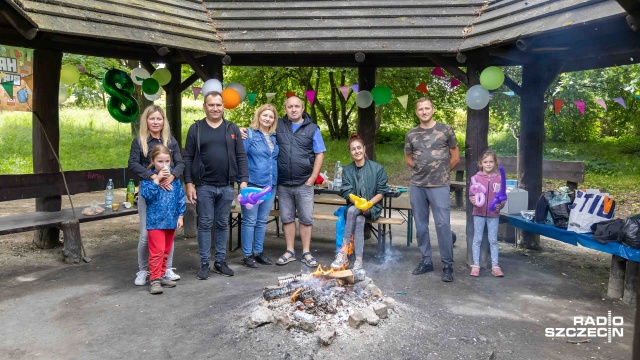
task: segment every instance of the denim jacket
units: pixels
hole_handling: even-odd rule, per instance
[[[146,226],[148,231],[149,230],[176,229],[179,216],[183,216],[186,208],[185,196],[181,181],[177,177],[171,184],[173,188],[171,191],[161,189],[159,185],[155,184],[153,180],[145,179],[141,180],[140,194],[145,199],[147,207],[147,213]],[[154,169],[153,173],[156,173]]]
[[[274,186],[277,184],[278,170],[277,165],[277,161],[279,150],[275,134],[269,135],[274,147],[273,153],[269,148],[265,136],[262,132],[248,128],[247,131],[248,138],[242,141],[247,154],[249,171],[249,183],[256,186],[265,187],[269,185]]]

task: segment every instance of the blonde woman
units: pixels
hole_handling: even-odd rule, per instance
[[[247,130],[247,138],[242,141],[247,154],[249,171],[249,186],[260,188],[272,186],[271,197],[260,204],[249,209],[242,207],[242,244],[244,256],[243,262],[246,267],[257,268],[256,262],[265,265],[272,265],[272,261],[263,253],[263,246],[265,235],[267,219],[275,199],[278,172],[277,165],[277,158],[279,151],[275,133],[277,124],[277,113],[275,107],[270,104],[264,104],[257,109],[251,124]]]
[[[159,184],[163,190],[172,190],[172,182],[181,176],[184,169],[184,163],[182,159],[178,142],[171,134],[169,123],[163,109],[155,105],[150,105],[144,110],[140,119],[139,134],[132,142],[128,164],[128,169],[143,179],[154,180],[158,175],[149,168],[151,151],[156,145],[163,145],[171,151],[171,172],[170,176],[162,179]],[[149,273],[149,267],[148,262],[149,258],[148,239],[146,224],[146,203],[144,197],[138,196],[138,209],[140,221],[140,232],[138,248],[138,260],[139,270],[136,276],[135,285],[142,286],[146,284]],[[180,276],[174,273],[172,263],[174,250],[172,246],[167,262],[167,268],[164,276],[171,281],[179,280]]]

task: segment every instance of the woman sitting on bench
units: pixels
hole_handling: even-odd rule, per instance
[[[366,159],[364,141],[356,134],[352,134],[348,141],[348,146],[353,162],[344,168],[342,176],[342,184],[339,195],[348,200],[348,207],[345,212],[346,220],[344,235],[342,245],[331,267],[337,269],[344,268],[348,263],[348,256],[347,251],[351,242],[354,241],[354,248],[356,259],[352,269],[354,273],[363,272],[362,257],[363,259],[364,236],[365,217],[372,220],[379,218],[382,210],[382,202],[384,195],[388,190],[387,181],[387,175],[384,169],[379,163]],[[354,206],[358,201],[351,198],[352,194],[365,200],[370,204]],[[361,211],[358,207],[366,209]]]

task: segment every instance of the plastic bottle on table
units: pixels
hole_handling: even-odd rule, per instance
[[[334,180],[334,189],[338,189],[341,187],[342,183],[342,172],[343,170],[339,160],[337,161],[335,169]]]
[[[133,205],[135,201],[135,184],[133,180],[134,179],[130,179],[128,184],[127,187],[127,192],[126,201]]]
[[[109,179],[109,180],[106,187],[105,204],[108,208],[109,207],[113,204],[114,196],[114,185],[112,179]]]

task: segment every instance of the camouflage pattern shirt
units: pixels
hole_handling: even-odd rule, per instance
[[[405,154],[412,154],[414,165],[411,181],[412,185],[424,187],[438,187],[450,185],[450,171],[449,166],[450,154],[449,149],[457,147],[457,140],[452,127],[444,123],[436,122],[435,126],[429,129],[425,129],[418,126],[410,130],[405,137]]]

